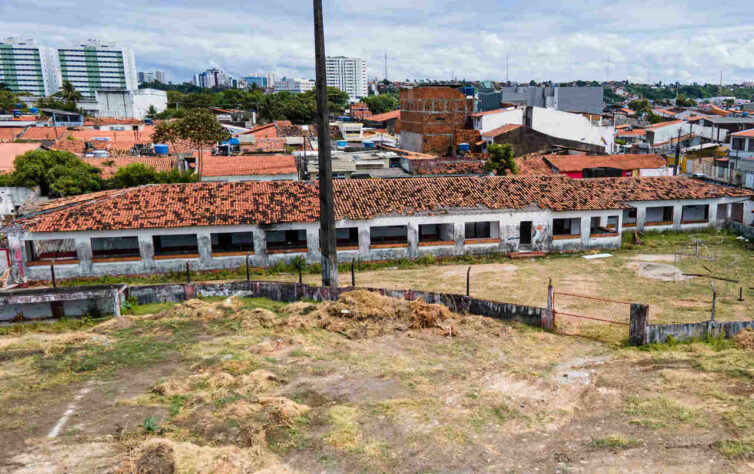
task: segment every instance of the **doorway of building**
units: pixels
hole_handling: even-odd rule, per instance
[[[523,247],[530,248],[532,243],[532,221],[522,221],[520,224],[520,231],[519,250]]]

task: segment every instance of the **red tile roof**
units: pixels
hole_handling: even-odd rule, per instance
[[[696,180],[672,177],[570,179],[564,176],[529,175],[500,177],[420,178],[384,180],[338,180],[334,182],[336,219],[365,220],[380,216],[447,214],[465,208],[499,210],[524,208],[532,205],[555,211],[621,209],[629,207],[625,202],[640,201],[713,198],[729,196],[754,198],[754,191],[715,185]],[[316,222],[320,216],[317,182],[242,181],[149,185],[100,194],[90,199],[80,197],[79,202],[18,220],[14,223],[31,232],[59,232],[204,226]]]
[[[367,118],[366,117],[366,121],[373,122],[383,122],[389,120],[396,119],[400,118],[400,110],[396,110],[388,112],[381,114],[373,115]]]
[[[284,152],[288,143],[285,138],[264,138],[256,137],[254,144],[241,145],[242,151],[248,153],[282,152]]]
[[[277,138],[278,136],[277,129],[274,123],[268,123],[270,124],[260,125],[248,131],[237,134],[236,136],[243,135],[252,135],[258,138]]]
[[[528,174],[539,175],[544,174],[551,175],[555,173],[549,165],[544,161],[544,157],[540,155],[532,155],[528,156],[513,158],[517,166],[519,175],[530,175]]]
[[[14,161],[16,157],[33,150],[37,149],[40,145],[37,143],[0,143],[0,173],[12,172],[14,168]]]
[[[229,176],[277,175],[282,175],[297,174],[297,170],[294,156],[290,155],[273,155],[251,156],[240,155],[242,156],[207,156],[203,158],[202,165],[202,175],[206,177]]]
[[[475,118],[481,117],[487,115],[499,113],[506,111],[507,109],[500,108],[498,109],[488,111],[480,112],[473,113],[469,115],[470,117]]]
[[[159,172],[164,172],[169,171],[175,167],[176,159],[167,157],[143,157],[121,156],[119,157],[93,158],[82,158],[83,161],[102,170],[102,177],[107,179],[111,177],[116,173],[118,169],[133,163],[142,163],[147,166],[153,168]]]
[[[737,132],[732,134],[732,136],[739,137],[754,137],[754,129],[750,129],[748,130]]]
[[[507,124],[503,126],[483,133],[482,132],[482,136],[494,137],[508,133],[512,131],[521,127],[523,125],[513,124]]]
[[[624,136],[645,136],[646,134],[646,130],[642,129],[634,129],[632,130],[619,130],[616,135],[619,137]]]
[[[667,165],[666,160],[658,155],[650,154],[627,154],[619,155],[594,156],[584,155],[548,155],[544,158],[561,172],[576,172],[588,168],[608,167],[624,170],[647,169],[652,169],[661,168]]]
[[[20,139],[25,140],[55,140],[67,132],[66,127],[29,127]]]
[[[12,141],[23,131],[23,127],[10,127],[8,128],[0,128],[0,143],[8,141]]]
[[[679,124],[685,122],[682,120],[671,120],[673,121],[662,122],[651,125],[647,127],[646,126],[646,130],[653,130],[657,129],[676,124]]]

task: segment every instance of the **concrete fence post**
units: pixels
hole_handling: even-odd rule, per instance
[[[552,280],[550,279],[548,284],[547,307],[542,313],[541,320],[541,327],[546,330],[554,330],[554,289],[552,285]]]
[[[647,333],[646,329],[648,324],[649,306],[647,305],[632,302],[630,312],[630,323],[629,344],[636,346],[647,344]]]
[[[113,304],[113,316],[116,317],[120,317],[121,315],[120,295],[118,290],[116,289],[117,290],[112,290]]]

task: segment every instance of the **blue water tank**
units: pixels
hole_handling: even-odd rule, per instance
[[[21,115],[21,110],[19,109],[13,109],[12,111],[12,115],[15,117],[20,117]]]
[[[150,118],[145,118],[144,121],[145,124],[149,125],[153,125],[153,120]]]
[[[38,108],[34,107],[32,107],[28,109],[31,114],[37,114],[39,113]]]
[[[153,147],[156,154],[161,155],[167,155],[169,150],[169,148],[167,144],[154,144]]]
[[[240,140],[237,138],[234,137],[229,140],[230,145],[231,145],[235,146],[240,145]]]
[[[362,143],[363,147],[368,148],[375,148],[375,143],[372,141],[363,141]]]
[[[336,143],[337,147],[346,147],[348,146],[348,142],[345,140],[338,140]]]
[[[459,146],[459,151],[464,152],[468,152],[470,148],[469,143],[460,143]]]

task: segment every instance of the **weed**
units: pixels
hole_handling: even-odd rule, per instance
[[[641,441],[631,438],[627,438],[620,434],[613,434],[606,437],[593,440],[586,445],[589,447],[595,449],[610,449],[614,450],[631,448],[640,445]]]
[[[729,458],[750,458],[754,456],[754,437],[744,437],[746,438],[725,440],[714,444],[715,447],[724,455]]]
[[[153,434],[160,434],[162,430],[161,429],[159,423],[161,418],[155,417],[149,417],[144,420],[143,425],[142,425],[146,433]]]
[[[702,423],[699,419],[700,414],[691,409],[684,407],[676,402],[662,396],[652,397],[646,398],[633,396],[629,396],[625,398],[626,405],[624,409],[626,414],[634,417],[630,422],[644,427],[654,429],[665,427],[671,424],[687,424],[696,419],[696,424]]]

